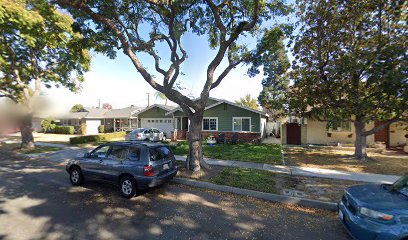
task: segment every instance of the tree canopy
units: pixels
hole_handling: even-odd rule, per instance
[[[258,97],[258,100],[260,104],[266,111],[269,115],[271,119],[276,120],[288,114],[288,98],[289,82],[288,71],[290,67],[290,62],[286,53],[284,42],[284,36],[291,32],[289,31],[285,33],[281,28],[275,27],[274,29],[268,30],[266,36],[257,46],[258,51],[264,52],[253,62],[252,66],[249,70],[249,75],[252,76],[258,73],[261,66],[263,71],[264,77],[262,84],[263,88]]]
[[[90,56],[87,51],[82,37],[79,33],[75,33],[72,28],[73,20],[68,14],[63,13],[47,1],[41,0],[0,0],[0,97],[7,97],[24,108],[29,117],[34,110],[43,85],[48,88],[53,85],[66,87],[73,91],[77,90],[80,82],[83,81],[83,73],[89,69],[90,61]],[[27,145],[27,140],[33,147],[31,129],[31,118],[27,117],[22,122],[21,128],[23,139],[23,145]]]
[[[259,106],[256,99],[252,98],[250,94],[246,94],[245,97],[240,98],[240,100],[237,100],[234,102],[244,107],[250,108],[255,110],[259,110]]]
[[[299,32],[295,37],[293,70],[291,74],[294,84],[290,91],[291,97],[291,109],[301,114],[308,112],[309,116],[322,120],[339,121],[353,121],[356,128],[356,156],[361,159],[365,157],[365,137],[396,121],[407,120],[408,100],[408,68],[407,48],[408,38],[405,1],[377,0],[346,1],[336,0],[319,1],[301,0],[298,6]],[[364,129],[367,122],[385,120],[384,124],[373,129]]]
[[[0,0],[0,30],[1,34],[0,49],[1,53],[0,58],[0,69],[1,75],[0,92],[1,96],[9,98],[16,102],[25,102],[34,95],[39,95],[41,84],[43,84],[47,87],[51,87],[51,84],[67,87],[72,90],[76,90],[79,82],[83,80],[83,73],[89,69],[90,57],[86,49],[83,49],[81,44],[82,38],[79,33],[74,33],[71,27],[73,20],[69,15],[62,13],[46,1],[29,1],[21,0],[17,1],[5,0]],[[30,89],[28,85],[33,81],[35,89]]]
[[[251,62],[258,52],[248,48],[247,40],[262,38],[265,28],[265,22],[279,16],[286,15],[290,8],[281,0],[269,1],[257,0],[217,1],[209,0],[199,1],[195,0],[177,1],[153,1],[149,0],[141,1],[94,0],[86,1],[56,0],[60,5],[71,13],[75,20],[77,29],[93,43],[97,43],[95,50],[114,58],[118,49],[128,56],[135,68],[149,85],[157,91],[164,93],[168,99],[180,105],[184,113],[190,118],[190,135],[189,139],[190,149],[188,168],[195,171],[201,170],[198,162],[205,164],[202,160],[201,133],[203,115],[209,96],[210,90],[218,86],[231,70],[243,63]],[[207,72],[199,99],[192,99],[180,92],[178,87],[179,77],[182,73],[182,64],[188,59],[188,54],[183,44],[183,38],[188,34],[192,34],[207,37],[209,46],[215,50],[215,55],[205,67]],[[148,69],[139,59],[143,54],[151,57],[154,63],[154,69]],[[225,58],[226,66],[220,69],[221,63]]]
[[[84,106],[81,104],[75,104],[75,105],[71,107],[70,112],[74,113],[75,112],[80,112],[84,111]]]

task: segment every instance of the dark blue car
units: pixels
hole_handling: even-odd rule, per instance
[[[359,185],[351,187],[345,190],[344,196],[339,204],[339,216],[345,228],[354,239],[369,240],[408,240],[408,173],[393,184],[375,184]]]
[[[156,186],[171,179],[176,175],[178,170],[175,158],[168,146],[162,144],[143,142],[116,142],[104,144],[87,153],[82,157],[69,161],[66,167],[71,183],[76,186],[83,184],[85,179],[89,179],[107,182],[119,185],[122,196],[126,198],[131,198],[136,195],[138,190]]]

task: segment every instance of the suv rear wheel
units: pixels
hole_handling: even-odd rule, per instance
[[[73,167],[70,172],[70,180],[72,185],[77,186],[82,185],[84,181],[84,178],[81,169],[78,167]]]
[[[125,198],[129,199],[135,196],[136,194],[137,189],[136,187],[136,183],[133,177],[129,176],[125,176],[121,178],[120,183],[120,187],[121,195]]]

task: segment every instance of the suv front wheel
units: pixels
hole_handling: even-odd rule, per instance
[[[120,183],[120,187],[121,195],[125,198],[129,199],[135,196],[136,194],[137,189],[136,187],[136,183],[133,177],[129,176],[125,176],[121,178]]]

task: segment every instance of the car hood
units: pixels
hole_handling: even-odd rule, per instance
[[[408,214],[408,197],[405,196],[397,192],[390,191],[380,184],[367,184],[365,185],[359,185],[351,187],[346,189],[346,193],[360,206],[369,208],[375,210],[386,210],[387,212],[391,212],[398,211],[399,213]]]

